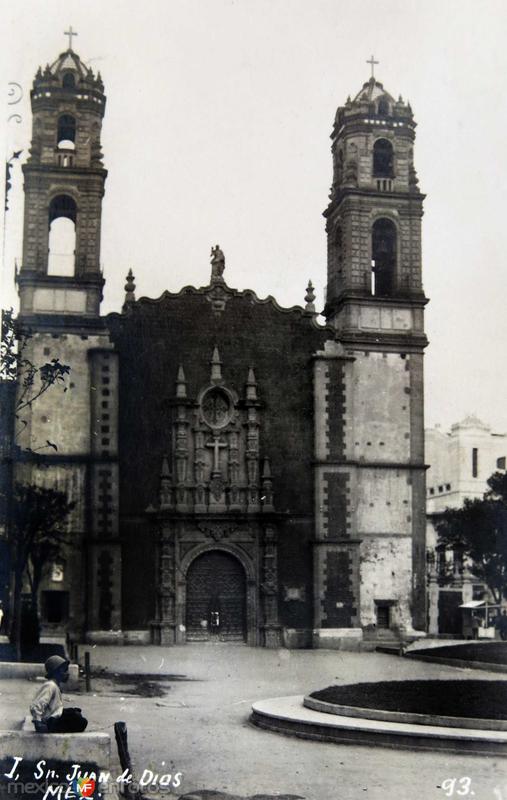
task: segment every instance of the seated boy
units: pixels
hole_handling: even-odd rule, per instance
[[[83,732],[87,725],[87,721],[81,714],[81,708],[64,708],[61,694],[60,685],[68,680],[68,671],[69,661],[57,655],[52,655],[45,663],[47,679],[37,692],[30,707],[33,723],[36,731],[40,733],[54,733]]]

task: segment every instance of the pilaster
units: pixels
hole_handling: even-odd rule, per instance
[[[324,350],[314,355],[315,447],[315,531],[314,554],[314,646],[348,646],[359,638],[359,542],[354,534],[351,515],[351,468],[347,463],[347,400],[347,372],[353,367],[353,360],[338,342],[327,342]]]
[[[264,528],[263,567],[261,590],[263,601],[264,622],[262,627],[264,640],[263,644],[268,648],[278,648],[281,644],[281,626],[279,622],[278,601],[278,566],[277,533],[275,528],[269,525]]]

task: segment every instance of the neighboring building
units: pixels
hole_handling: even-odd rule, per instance
[[[49,440],[59,447],[31,466],[30,480],[64,488],[77,504],[72,520],[73,546],[45,579],[41,600],[44,626],[98,641],[114,639],[168,644],[215,637],[268,646],[357,646],[363,638],[394,637],[425,627],[425,485],[423,409],[424,296],[421,279],[421,232],[422,200],[413,163],[415,124],[410,105],[389,95],[373,77],[337,114],[332,137],[333,183],[327,211],[328,267],[326,325],[317,324],[312,287],[308,288],[305,307],[281,308],[272,297],[260,301],[253,291],[230,288],[225,281],[223,252],[214,247],[209,285],[136,301],[133,275],[128,275],[123,312],[99,316],[104,281],[99,260],[102,197],[106,178],[99,141],[106,100],[102,83],[70,48],[36,76],[32,90],[33,138],[25,175],[25,215],[23,261],[17,277],[21,320],[32,327],[32,358],[35,363],[55,357],[72,367],[69,392],[45,394],[34,407],[23,445]]]
[[[426,461],[430,465],[427,474],[427,529],[429,612],[428,632],[452,635],[461,635],[463,628],[463,615],[459,605],[475,600],[480,600],[487,594],[485,586],[473,578],[472,565],[465,562],[461,552],[448,550],[439,545],[434,522],[446,508],[460,508],[466,498],[482,498],[488,489],[487,480],[496,470],[506,470],[507,448],[507,434],[496,433],[473,414],[452,426],[450,432],[444,434],[439,427],[426,430]]]

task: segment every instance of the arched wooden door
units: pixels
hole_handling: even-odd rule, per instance
[[[239,561],[229,553],[218,549],[203,553],[194,559],[187,572],[186,591],[186,621],[187,641],[198,641],[217,640],[222,641],[246,641],[246,579],[243,567]]]

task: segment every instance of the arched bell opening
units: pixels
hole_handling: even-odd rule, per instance
[[[49,209],[48,271],[48,275],[71,276],[75,274],[77,206],[73,198],[67,195],[57,195],[51,202]]]
[[[375,221],[372,228],[372,295],[383,297],[393,296],[395,289],[396,261],[397,257],[397,232],[395,224],[389,219],[382,218]]]
[[[57,145],[58,149],[75,150],[76,130],[76,120],[71,114],[63,114],[58,118],[57,137]]]

